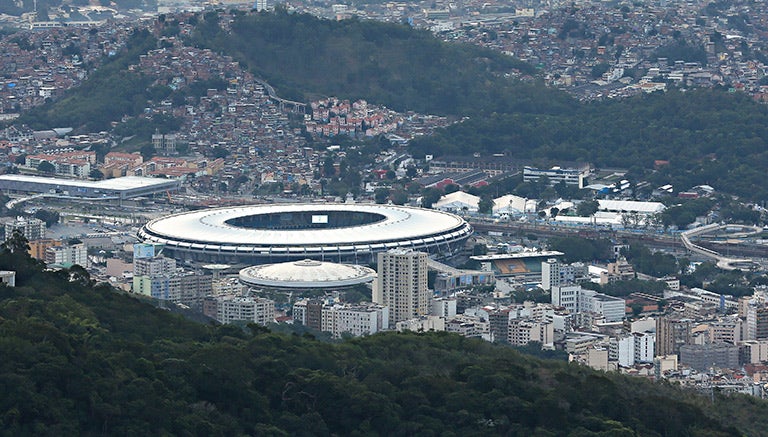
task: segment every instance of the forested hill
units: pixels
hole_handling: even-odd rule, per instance
[[[254,325],[245,330],[232,326],[213,327],[193,323],[101,286],[93,287],[85,271],[75,266],[71,271],[47,272],[25,255],[0,249],[0,269],[18,270],[17,288],[0,287],[0,428],[5,435],[434,435],[714,436],[759,435],[768,427],[768,403],[741,395],[726,399],[715,393],[714,401],[670,386],[596,371],[562,362],[546,362],[523,356],[513,350],[449,334],[384,334],[333,344],[323,343],[308,337],[276,335]]]
[[[683,92],[677,90],[603,102],[577,103],[559,90],[550,89],[534,81],[522,82],[509,76],[531,74],[530,67],[497,52],[466,45],[444,43],[426,32],[401,25],[358,20],[332,21],[278,11],[272,14],[239,14],[228,32],[223,31],[214,12],[199,20],[193,42],[232,55],[292,98],[303,100],[314,94],[366,99],[395,109],[470,117],[467,121],[453,126],[432,137],[421,137],[410,145],[415,155],[483,154],[504,154],[512,159],[539,160],[544,165],[572,161],[588,162],[603,167],[632,168],[635,181],[647,178],[662,185],[672,183],[678,190],[705,183],[725,192],[756,200],[768,199],[768,189],[761,188],[762,169],[768,167],[768,109],[740,94],[732,94],[720,89],[706,89]],[[671,162],[661,171],[652,174],[656,160]]]
[[[396,110],[462,116],[483,112],[518,112],[559,113],[573,110],[575,102],[563,93],[532,83],[524,83],[511,78],[536,74],[532,66],[496,51],[469,45],[443,43],[426,30],[417,30],[404,25],[354,19],[339,21],[324,20],[305,14],[290,14],[278,8],[274,13],[238,14],[231,26],[231,32],[222,30],[219,14],[208,13],[199,21],[192,39],[194,44],[229,54],[273,85],[281,96],[304,101],[313,96],[336,96],[353,99],[363,98]]]

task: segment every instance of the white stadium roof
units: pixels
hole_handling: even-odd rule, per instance
[[[70,179],[14,174],[5,174],[0,176],[0,181],[6,181],[36,183],[54,184],[63,187],[87,187],[96,189],[122,191],[154,186],[165,185],[175,181],[162,178],[131,176],[94,181],[78,179]]]
[[[164,244],[167,249],[207,255],[207,259],[215,259],[219,262],[230,262],[243,257],[300,259],[305,258],[328,259],[361,253],[370,254],[396,248],[408,248],[427,251],[433,248],[452,249],[450,245],[465,240],[472,232],[471,226],[458,216],[440,211],[400,206],[368,204],[274,204],[219,208],[180,213],[153,220],[140,229],[138,236],[143,241]],[[333,224],[335,218],[339,218],[348,225]],[[268,226],[248,223],[269,222]]]
[[[258,287],[289,288],[339,288],[348,287],[373,281],[377,275],[373,269],[357,265],[340,264],[310,260],[301,261],[253,266],[242,269],[239,274],[240,281],[247,285]]]

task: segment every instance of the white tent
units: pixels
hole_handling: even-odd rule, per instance
[[[433,204],[433,208],[439,210],[449,212],[465,212],[463,211],[474,213],[478,212],[478,205],[481,198],[461,191],[457,191],[443,196],[437,202]]]

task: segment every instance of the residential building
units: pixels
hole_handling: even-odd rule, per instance
[[[374,302],[390,307],[390,317],[393,323],[419,317],[429,313],[430,303],[430,296],[427,284],[427,254],[406,249],[396,249],[378,254],[378,279],[373,297]]]
[[[153,277],[165,275],[173,275],[176,271],[176,259],[158,256],[157,257],[147,258],[134,258],[134,275],[139,276],[146,276]]]
[[[549,292],[553,286],[570,285],[574,285],[579,281],[588,277],[588,267],[582,263],[567,264],[563,263],[554,258],[542,262],[542,279],[541,277],[542,289]]]
[[[49,265],[55,264],[62,265],[79,265],[85,268],[88,268],[88,260],[87,247],[83,242],[78,244],[63,246],[55,246],[47,248],[45,254],[45,262]]]
[[[44,239],[46,234],[46,223],[39,219],[35,218],[18,217],[13,221],[5,224],[5,238],[7,239],[11,237],[14,230],[18,229],[27,240],[31,241],[33,240]]]
[[[690,319],[674,319],[668,316],[663,316],[656,319],[656,355],[675,355],[679,354],[681,346],[691,343],[692,335],[691,336],[692,322]]]
[[[334,337],[340,337],[344,334],[348,334],[354,336],[370,335],[385,330],[389,329],[389,308],[384,306],[373,304],[345,304],[329,306],[323,309],[324,313],[329,313],[333,321],[333,326],[327,331],[332,333]]]
[[[274,301],[265,298],[249,296],[223,296],[217,298],[217,320],[222,323],[231,323],[237,321],[242,321],[265,325],[274,321],[275,315],[275,310]]]
[[[693,369],[701,371],[706,371],[711,368],[721,368],[734,369],[739,367],[739,346],[722,343],[718,344],[694,344],[682,345],[680,348],[680,363]]]
[[[62,246],[62,240],[47,238],[32,240],[29,241],[29,245],[30,249],[29,252],[30,256],[36,259],[41,260],[45,260],[46,251],[49,247]]]

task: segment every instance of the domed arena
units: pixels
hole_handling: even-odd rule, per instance
[[[195,262],[245,264],[250,265],[308,259],[344,263],[364,264],[374,262],[377,253],[396,248],[406,248],[450,257],[460,250],[473,231],[471,226],[459,216],[435,210],[402,206],[367,204],[269,204],[199,210],[175,214],[150,221],[139,230],[138,237],[144,242],[164,245],[164,253],[177,259]]]
[[[373,282],[376,277],[376,272],[368,267],[356,265],[339,264],[308,259],[304,260],[273,264],[266,264],[248,267],[241,270],[239,274],[240,282],[251,287],[283,290],[322,290],[326,289],[339,290]]]

